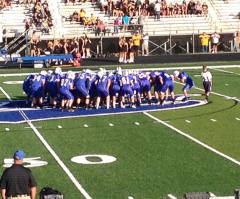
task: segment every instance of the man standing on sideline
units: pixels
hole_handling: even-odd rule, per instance
[[[207,66],[205,65],[203,65],[203,70],[201,74],[203,81],[203,85],[205,93],[205,98],[208,103],[208,100],[210,93],[212,89],[212,75],[208,70]]]
[[[199,36],[201,44],[202,50],[203,53],[207,53],[208,51],[209,44],[209,40],[210,36],[204,32],[202,32],[204,33]]]
[[[1,177],[0,183],[2,199],[35,199],[36,197],[36,187],[37,185],[35,179],[32,174],[30,169],[24,167],[23,164],[23,160],[25,156],[25,152],[21,150],[17,150],[13,155],[14,163],[10,168],[5,169]]]
[[[132,37],[133,43],[133,48],[135,56],[136,58],[138,56],[138,52],[140,47],[142,37],[137,30]]]

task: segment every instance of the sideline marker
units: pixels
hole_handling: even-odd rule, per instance
[[[214,119],[209,119],[213,122],[216,122],[218,120]]]
[[[138,122],[134,122],[135,125],[139,126],[141,124]]]

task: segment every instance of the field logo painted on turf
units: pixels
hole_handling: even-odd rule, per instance
[[[79,164],[106,164],[111,163],[117,160],[115,157],[107,155],[99,155],[95,154],[93,155],[82,155],[71,158],[71,161]]]
[[[23,163],[24,167],[30,168],[31,167],[39,167],[44,166],[48,164],[48,162],[41,160],[41,157],[33,157],[31,158],[25,158],[23,159]],[[13,162],[14,164],[14,159],[10,158],[11,159],[4,159],[4,163],[3,167],[7,168],[12,166]]]

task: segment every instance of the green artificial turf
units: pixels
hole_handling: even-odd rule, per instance
[[[174,131],[156,122],[141,113],[125,115],[57,120],[51,120],[33,123],[42,135],[93,199],[120,199],[132,196],[136,198],[153,199],[163,197],[170,193],[174,195],[181,196],[186,192],[210,191],[218,195],[233,195],[233,190],[239,187],[240,167],[180,135]],[[240,125],[240,106],[236,101],[212,94],[210,98],[210,103],[199,107],[167,111],[155,112],[151,114],[177,128],[224,153],[240,161],[239,143],[240,139],[239,133]],[[47,185],[54,187],[64,192],[66,199],[80,199],[85,197],[77,190],[69,178],[36,136],[27,124],[16,125],[0,124],[0,159],[11,158],[13,152],[18,148],[24,149],[29,157],[39,157],[48,162],[48,166],[40,167],[32,169],[37,179],[39,189]],[[233,74],[222,71],[212,70],[214,84],[213,91],[223,95],[240,98],[239,68],[223,69],[238,74]],[[72,157],[86,154],[100,154],[111,155],[117,158],[117,161],[109,164],[95,165],[81,165],[70,161]],[[12,99],[25,99],[20,84],[14,85],[5,84],[4,81],[20,81],[25,77],[0,77],[0,85]],[[202,83],[200,75],[201,70],[186,70],[193,78],[197,87],[202,88]],[[176,94],[181,93],[182,85],[176,84]],[[200,90],[192,88],[191,93],[202,94]],[[0,91],[0,99],[3,100],[7,98]],[[197,96],[196,99],[204,99],[204,96]],[[0,173],[4,170],[1,166]],[[110,122],[115,126],[109,126]],[[92,161],[98,161],[95,157]]]

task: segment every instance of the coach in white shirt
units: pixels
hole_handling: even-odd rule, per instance
[[[203,82],[203,85],[205,93],[206,101],[208,101],[209,96],[212,89],[212,75],[208,70],[208,69],[206,65],[203,65],[203,72],[201,74]]]

